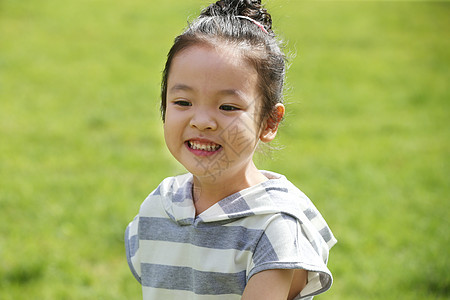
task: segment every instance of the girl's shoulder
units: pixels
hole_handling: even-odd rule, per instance
[[[270,202],[273,206],[278,208],[281,213],[292,216],[299,221],[303,229],[324,242],[327,246],[329,248],[333,247],[337,241],[334,236],[326,221],[314,204],[305,194],[284,176],[271,172],[269,174],[274,179],[268,180],[265,184],[265,191]]]

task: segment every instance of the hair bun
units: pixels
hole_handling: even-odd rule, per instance
[[[261,0],[220,0],[210,5],[201,12],[200,16],[245,16],[250,18],[262,24],[267,30],[271,30],[272,24],[271,16],[270,15],[265,8],[262,7]]]

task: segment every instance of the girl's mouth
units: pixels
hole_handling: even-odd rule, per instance
[[[201,156],[206,156],[214,154],[222,148],[222,146],[213,142],[207,141],[189,140],[185,142],[185,143],[188,149],[195,154]]]

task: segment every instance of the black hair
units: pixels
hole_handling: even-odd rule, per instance
[[[182,34],[176,37],[173,45],[168,54],[161,85],[161,113],[163,121],[165,121],[167,86],[171,63],[174,57],[181,51],[191,46],[200,44],[216,46],[221,45],[229,45],[239,49],[244,59],[254,67],[258,75],[258,83],[262,98],[262,107],[259,113],[259,124],[272,115],[275,104],[283,102],[283,90],[286,68],[286,58],[281,48],[281,41],[277,39],[272,29],[272,21],[271,16],[261,4],[261,0],[220,0],[208,6],[201,12],[200,16],[189,25]]]

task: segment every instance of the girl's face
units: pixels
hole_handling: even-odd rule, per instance
[[[261,100],[257,84],[258,77],[256,70],[247,63],[230,47],[215,48],[201,45],[194,45],[182,51],[175,56],[171,64],[167,87],[167,100],[166,117],[164,125],[164,134],[167,147],[175,158],[190,172],[198,178],[206,178],[213,181],[224,177],[233,178],[241,178],[246,175],[253,165],[252,158],[261,134],[260,128],[257,124],[259,108]]]

